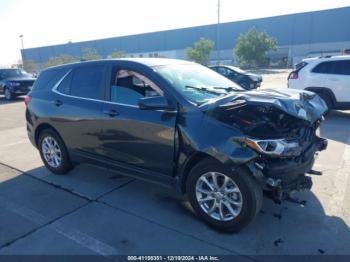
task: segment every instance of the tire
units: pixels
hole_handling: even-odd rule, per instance
[[[321,94],[318,94],[324,101],[326,104],[328,108],[326,112],[325,111],[325,115],[329,113],[332,110],[333,106],[333,101],[330,96],[324,93],[319,93]]]
[[[4,92],[5,99],[9,101],[13,100],[15,97],[13,93],[11,92],[9,88],[5,87]]]
[[[63,141],[59,135],[55,131],[51,129],[44,129],[39,136],[38,142],[38,146],[41,158],[46,167],[54,174],[65,174],[69,172],[73,167],[71,162],[69,156],[67,149]],[[51,149],[47,149],[49,144]],[[55,154],[56,158],[51,155]],[[46,147],[46,154],[44,151]]]
[[[210,159],[205,159],[197,164],[190,172],[186,184],[186,188],[190,203],[199,217],[211,226],[219,230],[231,232],[238,232],[253,221],[262,206],[263,194],[262,189],[246,170],[243,168],[238,167],[233,171],[232,171],[217,161]],[[231,181],[226,184],[232,186],[229,190],[238,190],[233,187],[234,184],[240,191],[223,197],[220,203],[227,203],[228,198],[232,201],[234,196],[236,197],[235,202],[240,203],[242,205],[232,206],[231,204],[231,210],[236,211],[236,216],[232,215],[231,214],[225,204],[221,204],[224,216],[224,219],[220,218],[219,207],[216,207],[212,214],[208,214],[209,210],[217,203],[218,199],[202,202],[202,207],[197,197],[211,198],[208,194],[198,193],[198,189],[203,190],[202,186],[206,184],[200,179],[213,172],[224,176],[218,176],[217,180],[221,179],[221,187],[226,175]]]

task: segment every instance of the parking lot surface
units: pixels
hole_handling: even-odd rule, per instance
[[[27,138],[24,115],[25,106],[21,99],[6,103],[0,95],[0,254],[97,254],[106,256],[116,254],[153,254],[202,254],[223,255],[228,254],[241,255],[249,261],[255,255],[318,254],[350,254],[350,123],[350,112],[342,111],[334,111],[329,114],[320,129],[320,135],[329,139],[329,149],[321,152],[315,164],[315,169],[323,172],[323,176],[314,176],[312,191],[302,192],[297,195],[304,204],[284,203],[279,206],[268,199],[264,199],[263,208],[253,223],[237,234],[228,234],[213,230],[196,218],[186,201],[164,188],[118,175],[111,170],[84,165],[78,166],[67,175],[60,176],[51,174],[43,165],[36,149],[32,146]],[[264,76],[263,88],[285,88],[287,71],[277,73],[267,72]]]

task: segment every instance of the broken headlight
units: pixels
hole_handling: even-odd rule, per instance
[[[246,138],[245,141],[246,145],[258,152],[261,153],[273,156],[297,156],[301,154],[302,152],[302,148],[299,144],[298,142],[292,141],[288,141],[285,139],[277,139],[261,140],[249,138]]]

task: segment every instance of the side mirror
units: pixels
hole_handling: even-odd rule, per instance
[[[143,110],[163,110],[174,111],[175,109],[175,107],[170,105],[169,104],[166,98],[162,96],[156,96],[152,97],[144,97],[139,99],[138,104],[140,109]]]

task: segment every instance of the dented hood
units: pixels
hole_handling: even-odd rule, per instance
[[[203,105],[203,109],[210,109],[216,107],[238,107],[246,105],[255,105],[260,106],[265,105],[274,107],[294,117],[308,121],[313,122],[321,118],[328,108],[324,101],[317,95],[313,92],[290,89],[277,90],[267,89],[266,90],[248,91],[233,92],[226,96]]]

